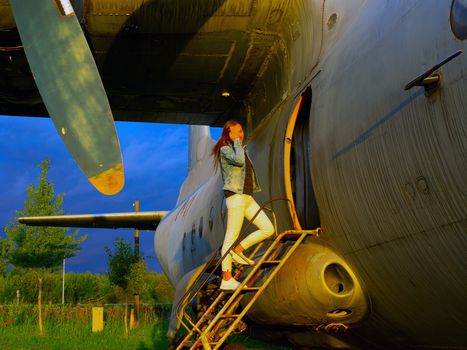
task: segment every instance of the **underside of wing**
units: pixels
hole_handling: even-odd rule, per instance
[[[162,219],[168,212],[166,211],[153,211],[151,212],[141,212],[98,214],[72,215],[50,216],[24,217],[19,218],[17,222],[31,226],[44,226],[67,227],[100,228],[109,228],[113,229],[122,228],[132,228],[144,230],[155,230]]]
[[[289,2],[228,1],[217,0],[213,1],[176,1],[90,2],[90,6],[82,6],[82,2],[74,2],[75,11],[92,51],[107,94],[115,120],[222,126],[228,118],[242,119],[243,102],[250,93],[258,79],[277,59],[283,39],[281,23],[285,23]],[[7,4],[0,3],[0,61],[0,73],[6,77],[4,85],[0,84],[0,115],[28,115],[48,116],[36,87],[24,55],[23,44],[17,34],[16,26]]]

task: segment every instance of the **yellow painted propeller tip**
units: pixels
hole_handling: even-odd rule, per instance
[[[114,195],[120,192],[124,185],[124,177],[123,164],[119,164],[112,168],[106,170],[96,175],[89,178],[88,179],[95,188],[103,194],[108,195]]]

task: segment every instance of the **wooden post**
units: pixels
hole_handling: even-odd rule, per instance
[[[42,277],[38,277],[38,322],[39,332],[39,336],[43,336],[42,319]]]
[[[125,300],[124,316],[125,334],[126,338],[128,338],[128,299],[126,295]]]
[[[138,293],[134,294],[134,327],[137,327],[139,319],[139,311],[140,297]]]
[[[103,317],[103,312],[104,308],[102,307],[93,307],[92,310],[92,332],[99,332],[103,331],[104,326]]]
[[[135,309],[133,308],[134,309],[130,309],[130,330],[132,330],[136,327],[135,320]]]
[[[62,278],[62,305],[64,305],[65,297],[65,257],[63,260]]]

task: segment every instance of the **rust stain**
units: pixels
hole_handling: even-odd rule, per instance
[[[185,218],[188,213],[190,208],[194,201],[197,196],[196,192],[195,194],[182,205],[175,217],[174,221],[177,221],[180,214]]]

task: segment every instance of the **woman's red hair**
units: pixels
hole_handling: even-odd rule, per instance
[[[229,137],[231,127],[241,124],[238,121],[234,120],[229,120],[224,124],[223,128],[222,133],[219,139],[215,145],[214,145],[212,153],[213,153],[215,160],[216,169],[220,161],[220,149],[224,146],[229,145],[233,143],[230,138],[230,135]]]

